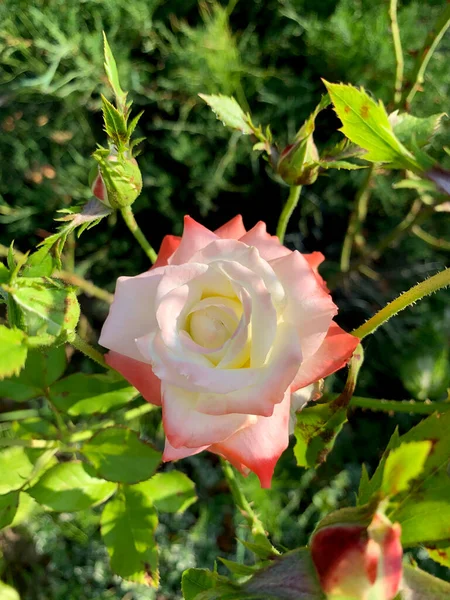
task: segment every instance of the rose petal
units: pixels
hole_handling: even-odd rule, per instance
[[[174,448],[170,443],[167,437],[165,441],[165,446],[162,458],[164,462],[172,461],[182,459],[199,453],[208,448],[208,446],[204,446],[196,448],[189,448],[182,446],[178,448]]]
[[[284,288],[288,302],[287,306],[283,314],[284,319],[289,322],[295,327],[300,339],[304,361],[308,360],[319,348],[325,337],[332,321],[333,316],[337,313],[337,307],[333,302],[329,293],[325,291],[305,258],[297,250],[288,255],[270,263]]]
[[[292,384],[292,390],[293,392],[312,383],[328,376],[346,365],[350,359],[359,342],[359,339],[349,334],[339,327],[336,323],[332,322],[325,339],[316,353],[302,364]]]
[[[197,401],[196,410],[203,413],[217,415],[231,413],[237,413],[267,416],[273,415],[275,405],[279,404],[284,399],[285,392],[294,378],[302,359],[301,349],[298,338],[288,324],[280,324],[278,329],[276,342],[271,359],[266,367],[259,370],[260,374],[256,381],[251,385],[246,386],[227,394],[212,394],[212,389],[207,393],[200,394]]]
[[[183,446],[196,448],[225,440],[231,435],[255,421],[256,417],[234,414],[215,416],[198,413],[195,409],[197,394],[187,391],[183,389],[163,382],[162,389],[163,423],[165,433],[174,449]]]
[[[267,233],[265,223],[260,221],[250,230],[240,238],[240,241],[250,246],[253,246],[257,248],[261,257],[267,261],[291,254],[291,250],[288,249],[281,244],[278,238]]]
[[[223,239],[234,239],[238,240],[240,238],[247,232],[243,224],[243,220],[241,215],[237,215],[229,221],[217,229],[213,232],[218,236]]]
[[[260,480],[261,488],[270,488],[271,481],[276,463],[283,452],[288,447],[289,437],[290,390],[287,390],[281,403],[276,406],[271,417],[258,417],[257,422],[233,435],[223,442],[212,445],[209,450],[224,457],[235,465],[243,465],[255,473]]]
[[[155,301],[156,291],[161,280],[166,266],[148,271],[136,277],[120,277],[117,282],[114,300],[100,335],[99,344],[111,350],[140,361],[144,361],[143,357],[136,346],[135,339],[141,335],[155,330],[157,326]]]
[[[184,231],[179,245],[177,249],[170,259],[170,264],[179,265],[188,262],[195,253],[206,246],[213,241],[219,239],[217,235],[197,222],[189,216],[185,216],[184,221]]]
[[[325,291],[329,293],[329,291],[325,281],[321,276],[318,271],[318,267],[325,259],[324,255],[320,252],[315,252],[308,254],[303,254],[303,256],[313,270],[319,283],[323,287]]]
[[[125,356],[114,351],[109,351],[105,356],[105,360],[107,364],[117,371],[139,391],[143,398],[149,402],[156,405],[161,405],[161,382],[154,374],[150,365]]]
[[[152,267],[152,269],[164,266],[168,264],[169,259],[179,246],[181,241],[181,237],[172,235],[167,235],[163,238],[158,254],[157,259]]]

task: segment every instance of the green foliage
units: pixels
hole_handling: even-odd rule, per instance
[[[45,394],[47,388],[53,384],[65,371],[67,362],[64,346],[35,349],[28,352],[25,364],[19,375],[0,381],[0,396],[6,397],[15,401],[22,402]]]
[[[364,90],[360,90],[349,85],[325,83],[337,114],[343,125],[341,131],[353,142],[367,151],[363,156],[367,161],[388,163],[415,170],[420,168],[414,157],[401,143],[394,133],[386,111],[381,101],[377,104]]]
[[[15,589],[8,585],[0,581],[0,595],[2,599],[3,600],[20,600],[20,597],[18,593]]]
[[[218,118],[224,125],[248,135],[253,134],[253,129],[249,123],[249,115],[246,115],[239,105],[235,98],[221,95],[214,95],[198,94],[211,108]]]
[[[26,335],[20,329],[9,329],[3,325],[0,325],[0,380],[14,375],[18,375],[25,363],[27,355]]]
[[[76,373],[65,378],[52,385],[49,392],[50,399],[58,409],[72,416],[102,414],[124,405],[137,396],[137,390],[123,380],[116,381],[109,375],[87,375],[83,373]]]
[[[39,504],[58,512],[71,512],[85,509],[103,502],[114,493],[117,487],[114,483],[102,480],[92,476],[81,462],[67,462],[57,464],[45,472],[43,476],[27,491]]]
[[[15,491],[0,495],[0,530],[11,524],[15,516],[18,507],[19,497],[19,492]]]
[[[403,445],[391,451],[387,457],[386,463],[383,474],[382,492],[386,495],[395,495],[406,490],[410,487],[411,480],[416,479],[421,473],[432,446],[431,442],[427,440],[428,441],[412,442]]]
[[[297,417],[297,422],[295,430],[296,443],[294,451],[298,466],[307,467],[311,468],[325,460],[328,453],[333,446],[337,435],[338,435],[347,419],[347,413],[346,408],[337,408],[331,403],[329,404],[317,404],[303,409]]]
[[[110,556],[111,564],[114,571],[126,579],[152,586],[159,586],[158,556],[154,533],[158,522],[157,515],[150,498],[146,496],[138,486],[129,486],[125,485],[120,487],[115,497],[107,503],[102,513],[101,524],[102,535]]]
[[[25,448],[20,446],[7,447],[0,450],[0,471],[2,475],[0,482],[0,494],[2,495],[20,489],[26,485],[36,473],[39,468],[38,460],[43,454],[43,450]]]
[[[161,454],[154,449],[151,445],[139,439],[137,433],[129,429],[117,427],[110,427],[97,432],[82,448],[82,452],[93,465],[98,475],[109,481],[132,484],[148,479],[156,470],[161,460]]]
[[[171,472],[158,473],[148,480],[134,486],[133,488],[140,491],[151,500],[157,511],[172,513],[182,513],[197,500],[194,483],[183,473],[176,471],[169,471]]]

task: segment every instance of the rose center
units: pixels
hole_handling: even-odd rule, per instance
[[[190,323],[189,332],[194,342],[208,349],[213,349],[221,347],[231,336],[233,332],[227,326],[229,319],[222,309],[212,306],[206,308],[197,310],[192,313],[190,317]]]

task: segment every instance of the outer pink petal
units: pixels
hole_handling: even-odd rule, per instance
[[[326,283],[319,273],[318,271],[318,267],[325,259],[324,255],[320,252],[315,252],[308,254],[303,254],[303,256],[307,261],[310,266],[313,270],[316,277],[321,286],[328,292],[329,291],[327,287]]]
[[[246,230],[243,224],[242,215],[237,215],[232,219],[217,229],[213,232],[218,236],[223,239],[235,239],[237,240],[246,234]]]
[[[188,262],[195,253],[206,246],[213,241],[220,239],[216,234],[197,222],[189,216],[184,216],[184,231],[179,246],[171,258],[170,264],[179,265]]]
[[[293,392],[333,373],[347,364],[360,340],[341,329],[335,322],[332,322],[325,339],[316,353],[302,364],[292,384],[292,390]]]
[[[142,336],[142,332],[149,333],[156,329],[155,303],[156,291],[164,273],[164,268],[154,269],[135,277],[120,277],[117,282],[114,300],[102,329],[99,342],[102,346],[142,362],[143,358],[136,345],[135,338]]]
[[[106,363],[116,370],[140,392],[144,399],[153,404],[157,405],[161,405],[161,382],[154,374],[150,365],[136,360],[120,354],[114,351],[111,351],[104,355]]]
[[[163,382],[162,389],[163,423],[166,435],[172,446],[176,448],[183,446],[196,448],[225,440],[239,430],[256,421],[256,417],[244,414],[208,415],[197,412],[195,406],[197,395],[184,389]]]
[[[170,443],[167,437],[165,441],[165,446],[163,455],[162,460],[166,462],[171,461],[182,459],[199,453],[208,448],[208,446],[204,446],[196,448],[189,448],[182,446],[178,448],[174,448]]]
[[[272,478],[275,466],[279,458],[288,445],[289,439],[290,393],[288,388],[282,402],[276,406],[271,417],[258,417],[256,423],[238,432],[223,442],[211,446],[209,450],[223,456],[236,466],[242,465],[248,468],[256,474],[260,480],[262,488],[270,488]]]
[[[167,235],[163,238],[158,254],[157,259],[152,267],[152,269],[168,265],[168,260],[177,249],[181,241],[181,237],[172,235]]]
[[[287,255],[291,253],[291,251],[282,245],[277,237],[267,233],[266,228],[266,224],[260,221],[250,230],[240,238],[240,241],[250,246],[255,246],[258,250],[261,257],[267,261],[273,260]]]
[[[331,324],[333,316],[337,313],[337,308],[330,295],[319,281],[304,256],[297,251],[295,251],[288,255],[270,263],[284,288],[288,302],[285,312],[285,318],[296,330],[300,340],[304,361],[308,360],[318,349],[323,341]]]

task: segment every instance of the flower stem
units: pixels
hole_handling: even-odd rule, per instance
[[[428,244],[435,248],[439,250],[450,250],[450,242],[441,238],[437,238],[425,231],[419,226],[415,225],[412,229],[412,233]]]
[[[396,106],[400,104],[402,95],[403,76],[404,66],[404,61],[397,15],[397,0],[390,0],[390,8],[389,12],[391,23],[391,27],[396,63],[396,70],[394,90],[394,102]]]
[[[288,223],[292,214],[298,203],[302,187],[303,186],[291,186],[290,189],[288,198],[284,206],[279,219],[277,227],[276,233],[281,243],[284,243],[284,239]]]
[[[412,400],[400,400],[402,401],[369,398],[353,396],[350,402],[350,406],[377,411],[397,412],[413,414],[431,414],[435,412],[441,413],[450,411],[450,402],[434,402],[428,401],[424,402],[420,402]]]
[[[76,333],[74,339],[70,342],[73,347],[84,354],[98,364],[104,368],[111,370],[111,368],[105,361],[103,354],[98,351],[94,347],[84,340]]]
[[[340,266],[342,272],[348,272],[350,269],[350,263],[352,248],[357,234],[359,233],[367,215],[368,206],[368,202],[370,198],[371,192],[370,186],[374,171],[375,166],[373,163],[366,171],[365,176],[355,198],[354,207],[349,222],[349,224],[343,244],[341,253]]]
[[[267,534],[262,523],[253,510],[244,494],[236,477],[232,466],[225,460],[221,458],[222,469],[235,502],[245,518],[249,526],[255,541],[261,540],[263,538],[266,543],[268,542],[267,538]],[[276,554],[280,554],[276,549],[272,547],[272,551]]]
[[[157,257],[156,253],[149,243],[139,227],[135,219],[134,215],[130,206],[128,206],[121,209],[121,213],[125,222],[129,229],[144,251],[152,263],[156,262]]]
[[[450,4],[445,8],[442,12],[433,28],[429,33],[425,41],[423,48],[418,57],[414,70],[410,79],[414,82],[409,91],[405,90],[402,97],[401,105],[408,107],[412,102],[416,93],[420,90],[424,80],[424,76],[429,62],[442,38],[450,25]]]
[[[450,285],[450,267],[425,280],[418,284],[402,294],[387,305],[361,326],[353,331],[352,334],[360,339],[364,338],[386,322],[392,317],[402,310],[413,304],[417,301],[430,294]]]

